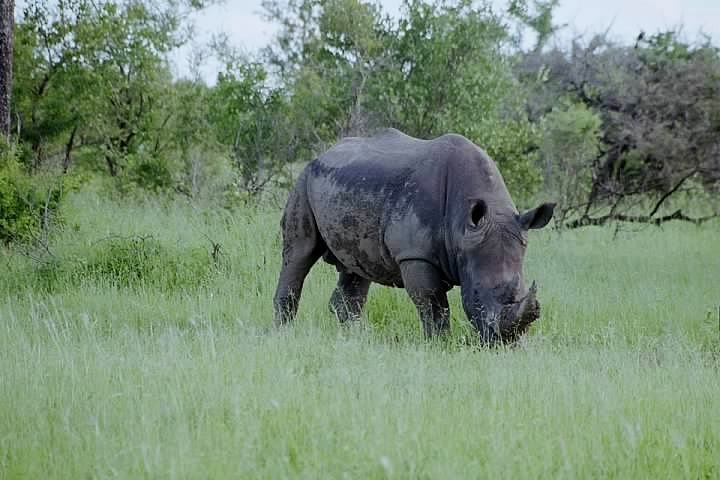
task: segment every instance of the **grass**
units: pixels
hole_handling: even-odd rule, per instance
[[[0,253],[0,478],[463,478],[720,478],[719,353],[720,224],[698,228],[680,224],[630,231],[592,228],[560,234],[553,231],[532,232],[525,274],[538,282],[543,316],[517,348],[485,350],[463,345],[468,332],[456,291],[453,295],[453,337],[445,343],[425,342],[413,308],[403,291],[373,286],[363,324],[340,328],[326,307],[335,280],[334,269],[320,263],[308,277],[298,320],[289,328],[272,328],[271,300],[278,270],[280,245],[278,209],[246,209],[232,214],[178,204],[118,204],[86,191],[73,195],[65,209],[66,226],[51,242],[52,256],[43,265],[6,249]]]

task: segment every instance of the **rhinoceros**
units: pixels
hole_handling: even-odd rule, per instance
[[[540,315],[535,283],[528,290],[523,279],[523,263],[529,229],[538,229],[548,225],[556,205],[549,202],[519,215],[495,163],[483,150],[461,135],[449,134],[430,140],[415,139],[393,128],[367,138],[353,137],[345,138],[305,167],[288,199],[281,222],[283,237],[282,266],[274,299],[275,321],[280,324],[291,321],[296,313],[305,277],[320,257],[337,268],[339,279],[330,300],[330,308],[342,322],[359,318],[371,282],[405,289],[415,304],[426,335],[431,338],[449,329],[449,309],[447,291],[460,285],[462,302],[467,318],[487,344],[517,340]]]

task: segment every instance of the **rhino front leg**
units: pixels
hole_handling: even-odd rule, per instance
[[[371,282],[355,274],[340,271],[339,276],[338,283],[331,297],[329,305],[330,310],[337,316],[340,322],[344,323],[350,320],[358,320],[366,301],[369,288]]]
[[[404,286],[410,297],[415,304],[422,323],[426,337],[432,337],[447,333],[449,329],[449,306],[447,298],[448,285],[437,270],[432,264],[423,261],[409,260],[401,263],[401,270]]]

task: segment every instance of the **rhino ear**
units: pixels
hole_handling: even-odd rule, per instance
[[[469,222],[472,227],[477,227],[482,220],[487,214],[487,205],[485,201],[481,199],[469,199]]]
[[[545,227],[552,218],[556,204],[554,203],[544,203],[538,207],[522,214],[519,218],[519,222],[522,228],[526,230],[533,229],[539,229]]]

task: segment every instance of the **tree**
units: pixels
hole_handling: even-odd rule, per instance
[[[541,159],[544,170],[544,191],[558,203],[554,216],[556,224],[565,224],[568,215],[575,211],[578,205],[586,200],[592,188],[593,163],[601,151],[602,121],[599,115],[582,103],[564,101],[544,117],[540,123],[542,139],[540,149]]]
[[[14,0],[0,0],[0,133],[9,139],[11,124],[11,116],[12,70],[14,28]]]
[[[209,98],[211,123],[219,143],[225,146],[238,177],[238,191],[254,196],[262,192],[265,186],[276,178],[289,163],[296,160],[299,146],[296,127],[288,110],[288,100],[282,89],[270,86],[267,71],[261,63],[250,59],[223,44],[215,46],[226,66],[219,75],[217,83]]]
[[[32,1],[26,4],[15,32],[16,37],[14,63],[13,103],[17,118],[20,140],[30,148],[30,157],[25,160],[35,169],[40,167],[46,158],[60,156],[64,152],[64,163],[69,166],[80,122],[83,94],[88,91],[89,81],[86,68],[80,67],[78,50],[73,39],[73,32],[77,25],[78,17],[71,14],[76,4],[64,1],[53,9],[46,2]]]
[[[366,107],[369,85],[382,62],[388,25],[377,6],[361,0],[291,0],[283,2],[275,0],[264,2],[267,17],[281,25],[275,45],[265,51],[270,65],[284,81],[285,90],[292,96],[292,109],[301,114],[296,116],[307,143],[330,144],[344,135],[368,134],[374,129]]]
[[[30,0],[26,5],[17,31],[22,40],[16,47],[16,102],[23,140],[31,146],[34,167],[39,167],[46,159],[62,156],[65,169],[69,166],[71,153],[79,148],[92,151],[94,159],[101,159],[110,176],[118,176],[127,167],[131,169],[148,159],[154,161],[164,152],[158,151],[159,147],[168,144],[159,138],[167,135],[168,115],[173,113],[163,109],[164,98],[172,92],[172,81],[166,53],[187,41],[185,23],[188,13],[206,3],[193,0],[68,0],[50,3],[40,0]]]
[[[412,135],[427,138],[450,132],[463,134],[487,150],[499,165],[511,192],[522,202],[532,195],[539,183],[540,177],[536,167],[537,136],[523,109],[524,91],[512,74],[513,59],[507,54],[511,47],[511,39],[502,18],[494,12],[489,4],[467,1],[457,2],[406,0],[404,16],[400,20],[396,31],[392,31],[388,49],[389,61],[381,63],[382,73],[372,86],[374,103],[369,108],[382,112],[387,124],[394,125]]]
[[[176,180],[174,188],[191,198],[197,197],[212,180],[224,181],[217,172],[223,166],[221,146],[217,139],[217,132],[212,120],[214,89],[204,84],[197,74],[195,79],[175,81],[171,93],[162,104],[164,118],[170,118],[165,127],[166,134],[157,138],[159,144],[153,146],[153,150],[160,152],[171,150],[174,161],[165,158],[165,163],[174,169]]]

